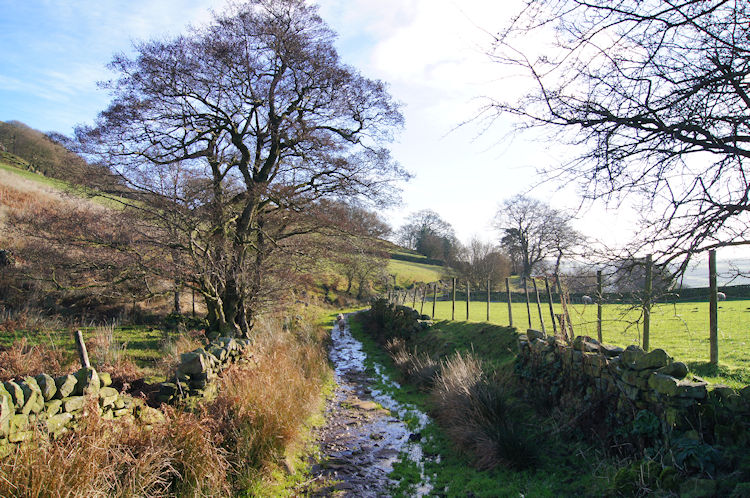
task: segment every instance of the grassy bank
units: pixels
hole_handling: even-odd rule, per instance
[[[325,351],[327,330],[315,323],[322,311],[314,310],[302,319],[283,325],[282,321],[272,319],[259,323],[254,331],[253,362],[228,368],[218,381],[218,397],[187,412],[169,407],[163,408],[166,418],[149,429],[131,421],[114,423],[102,420],[93,413],[81,425],[79,430],[53,442],[43,438],[0,461],[0,496],[290,496],[299,484],[307,479],[306,455],[310,450],[310,428],[320,423],[325,393],[332,388],[332,377]],[[0,354],[15,354],[12,366],[4,356],[0,367],[17,369],[26,364],[33,369],[49,361],[50,346],[29,346],[25,348],[11,347]],[[163,360],[177,351],[158,347],[155,354]],[[139,347],[148,350],[155,344],[145,340]],[[62,370],[65,357],[56,358]]]
[[[551,496],[600,496],[605,493],[613,469],[599,453],[582,442],[564,441],[550,430],[555,424],[553,420],[540,419],[527,412],[522,423],[532,430],[538,429],[539,438],[532,443],[544,447],[535,465],[527,470],[515,470],[502,466],[481,470],[476,465],[476,457],[458,448],[454,440],[448,437],[446,428],[432,421],[422,433],[424,455],[440,455],[439,459],[431,459],[425,463],[425,473],[430,477],[434,492],[442,496]],[[516,337],[512,329],[484,324],[438,322],[432,329],[418,334],[414,340],[408,343],[409,348],[444,360],[458,351],[472,351],[484,364],[490,375],[508,368],[515,355],[512,345]],[[383,365],[391,378],[404,379],[389,355],[365,332],[361,321],[351,320],[352,332],[363,344],[368,356],[368,368],[372,369],[375,362]],[[404,382],[399,390],[379,385],[400,402],[412,403],[424,411],[435,413],[435,402],[429,393],[412,383]],[[394,496],[408,496],[418,477],[416,469],[404,459],[395,469],[392,477],[401,482],[394,492]]]

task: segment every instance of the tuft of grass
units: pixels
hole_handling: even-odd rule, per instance
[[[127,342],[121,342],[115,339],[115,323],[109,325],[99,326],[89,333],[89,338],[85,342],[91,361],[96,365],[105,365],[118,363],[124,359],[127,346]]]
[[[502,385],[487,378],[482,368],[481,362],[471,354],[459,352],[443,361],[432,392],[435,416],[459,448],[476,457],[476,466],[482,470],[501,465],[515,469],[528,468],[537,461],[536,446],[529,432],[525,429],[520,411]]]
[[[88,334],[89,338],[85,343],[93,366],[99,370],[109,373],[116,384],[129,383],[144,377],[144,372],[127,354],[127,342],[122,342],[116,339],[116,328],[115,323],[97,327]]]
[[[413,353],[408,350],[402,338],[392,338],[385,346],[393,361],[405,380],[417,386],[423,390],[429,390],[434,384],[435,378],[439,371],[440,367],[440,363],[424,352],[417,352],[415,348]]]

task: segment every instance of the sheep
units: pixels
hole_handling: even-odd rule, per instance
[[[584,304],[593,304],[594,302],[594,301],[591,296],[585,295],[584,295],[581,297],[583,305]]]
[[[336,319],[336,323],[339,329],[339,330],[343,331],[345,327],[346,323],[345,318],[343,314],[338,314]]]
[[[722,292],[717,292],[717,300],[720,301],[725,301],[726,299],[726,294]]]

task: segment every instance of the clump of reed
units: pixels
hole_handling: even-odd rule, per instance
[[[537,459],[537,447],[532,433],[526,425],[523,411],[500,380],[489,378],[483,370],[481,362],[473,354],[457,352],[442,362],[431,393],[435,417],[460,449],[475,457],[475,465],[482,470],[500,465],[516,469],[529,468]]]

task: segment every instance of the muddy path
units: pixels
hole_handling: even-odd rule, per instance
[[[390,489],[396,482],[389,476],[395,462],[407,457],[423,469],[423,454],[419,441],[421,437],[420,431],[428,422],[427,416],[410,406],[401,404],[375,386],[379,384],[399,386],[383,374],[382,369],[375,365],[377,379],[368,378],[365,368],[366,356],[359,341],[352,337],[347,324],[341,328],[335,324],[332,334],[332,345],[329,351],[329,356],[335,368],[336,390],[326,409],[326,425],[319,429],[316,436],[320,446],[320,456],[312,466],[313,484],[308,496],[330,496],[373,497],[390,496]],[[426,478],[413,492],[413,496],[423,496],[431,490]],[[404,420],[408,418],[410,422],[409,427]]]

